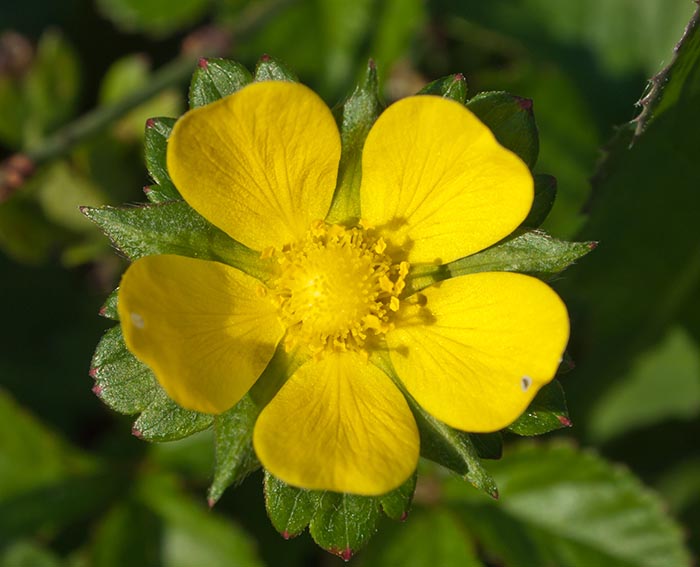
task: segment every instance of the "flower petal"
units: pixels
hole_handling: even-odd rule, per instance
[[[362,162],[361,206],[362,218],[367,224],[378,228],[396,245],[408,250],[411,263],[446,263],[479,251],[495,243],[512,232],[528,214],[533,200],[533,179],[526,165],[513,153],[500,146],[489,129],[460,103],[433,96],[417,96],[403,99],[390,106],[379,118],[371,129],[364,146]]]
[[[498,430],[510,424],[524,411],[539,389],[554,377],[568,340],[569,324],[566,308],[555,292],[541,281],[531,277],[513,273],[489,272],[463,276],[445,281],[418,294],[417,301],[400,313],[401,320],[386,337],[394,367],[409,391],[427,412],[451,426],[465,431],[486,432]]]
[[[335,187],[340,156],[340,137],[330,110],[316,94],[302,84],[283,82],[261,82],[252,84],[229,96],[214,103],[188,112],[176,123],[168,143],[167,163],[170,176],[186,201],[208,220],[248,247],[259,251],[271,246],[279,247],[302,236],[314,220],[323,219],[328,211]]]
[[[284,330],[276,319],[276,309],[271,301],[256,294],[260,282],[236,269],[218,263],[171,255],[159,255],[139,259],[128,268],[121,281],[118,299],[118,309],[126,344],[135,356],[152,369],[161,385],[172,399],[185,408],[207,413],[219,413],[232,407],[247,391],[259,376],[271,358]]]
[[[383,494],[401,485],[416,468],[419,452],[419,441],[417,427],[407,403],[397,388],[383,372],[356,353],[327,354],[322,360],[307,363],[296,372],[259,416],[254,433],[254,448],[264,467],[274,475],[288,483],[302,488],[370,495]]]

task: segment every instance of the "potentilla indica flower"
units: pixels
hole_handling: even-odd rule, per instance
[[[326,221],[338,178],[341,143],[334,117],[319,97],[302,84],[260,81],[207,106],[187,112],[176,124],[168,143],[167,163],[171,178],[189,205],[235,240],[260,253],[261,261],[273,265],[273,276],[263,282],[227,264],[172,255],[150,256],[135,261],[124,274],[119,291],[119,314],[127,347],[152,370],[169,397],[185,408],[216,415],[233,407],[260,377],[278,347],[299,352],[303,361],[258,415],[252,442],[263,467],[283,481],[302,488],[375,495],[397,488],[415,471],[419,454],[419,431],[406,398],[383,366],[374,364],[373,353],[384,352],[403,388],[432,416],[455,428],[470,432],[491,432],[509,425],[524,411],[540,387],[553,379],[569,336],[567,310],[557,295],[542,281],[522,274],[487,272],[454,277],[413,293],[409,281],[416,267],[444,264],[475,253],[508,236],[527,216],[533,200],[533,178],[521,159],[498,144],[492,133],[462,104],[435,96],[413,96],[394,103],[380,115],[366,138],[361,158],[360,218],[336,224]]]

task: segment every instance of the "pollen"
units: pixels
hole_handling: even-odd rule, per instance
[[[303,239],[266,254],[276,258],[279,265],[279,275],[268,295],[278,304],[280,320],[287,329],[284,347],[288,349],[305,345],[316,358],[322,357],[325,352],[342,352],[352,350],[365,354],[369,342],[393,328],[392,319],[400,307],[400,295],[404,288],[409,269],[408,262],[394,262],[387,253],[388,243],[368,228],[347,228],[318,221],[313,223]]]

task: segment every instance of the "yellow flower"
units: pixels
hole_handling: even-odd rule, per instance
[[[558,296],[540,280],[514,273],[481,273],[452,278],[413,294],[404,292],[412,269],[425,264],[440,265],[477,252],[508,236],[526,217],[533,199],[533,178],[523,161],[497,143],[492,133],[461,104],[434,96],[409,97],[390,106],[377,120],[364,143],[360,195],[361,219],[344,225],[325,222],[336,186],[341,149],[339,132],[328,108],[313,92],[298,83],[264,82],[253,84],[224,99],[185,114],[176,124],[168,143],[168,170],[181,195],[194,209],[233,238],[261,254],[261,261],[274,266],[274,276],[263,282],[229,265],[172,255],[152,256],[136,260],[125,273],[120,286],[119,312],[128,349],[151,368],[168,395],[184,408],[217,415],[241,399],[267,366],[279,344],[306,357],[258,417],[252,441],[263,467],[284,481],[304,488],[373,495],[395,489],[414,472],[419,455],[419,433],[408,403],[392,379],[373,362],[373,353],[385,352],[405,389],[426,411],[456,429],[483,433],[506,427],[523,412],[539,388],[553,378],[568,338],[568,313]]]

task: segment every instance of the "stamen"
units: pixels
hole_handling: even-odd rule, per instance
[[[299,345],[307,346],[315,358],[322,357],[324,352],[343,352],[351,350],[367,354],[364,348],[370,337],[386,333],[393,325],[390,320],[400,307],[399,296],[405,287],[405,279],[409,271],[409,265],[406,261],[395,264],[387,254],[387,242],[367,228],[348,228],[338,225],[328,225],[322,221],[315,221],[303,239],[285,246],[279,251],[269,252],[279,261],[280,273],[269,294],[279,307],[279,318],[287,328],[285,348],[290,349]]]

